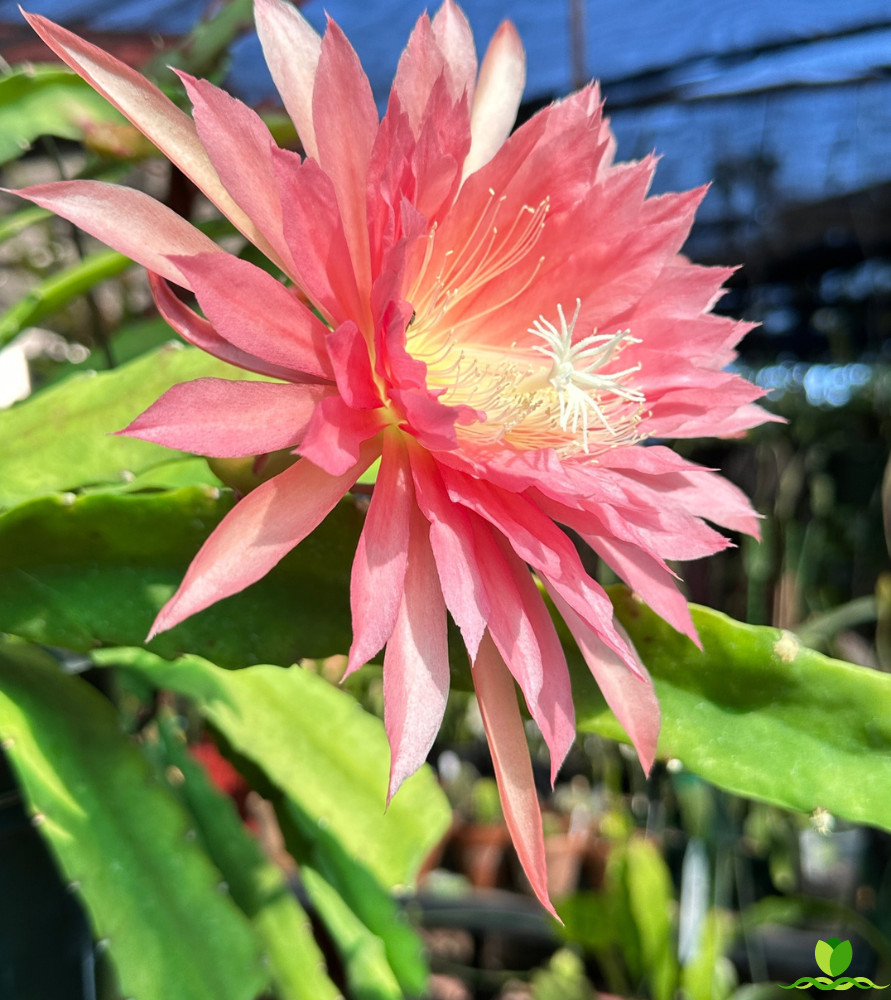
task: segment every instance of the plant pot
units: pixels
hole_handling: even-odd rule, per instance
[[[499,823],[488,824],[470,823],[458,830],[455,836],[455,844],[460,870],[476,888],[495,888],[499,873],[510,839],[506,825]]]

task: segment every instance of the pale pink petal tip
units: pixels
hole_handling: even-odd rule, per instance
[[[546,860],[541,815],[524,728],[511,675],[487,631],[483,639],[472,675],[491,753],[506,823],[523,869],[538,900],[555,919],[560,920],[549,898]]]

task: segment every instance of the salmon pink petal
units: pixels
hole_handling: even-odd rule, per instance
[[[204,312],[216,330],[233,345],[272,364],[304,376],[305,381],[333,378],[333,370],[325,345],[327,329],[298,298],[264,270],[229,254],[200,254],[189,258],[178,256],[171,260],[187,277]]]
[[[540,810],[525,733],[512,678],[491,637],[487,632],[482,641],[472,675],[494,767],[505,819],[520,861],[536,896],[550,914],[557,916],[548,896],[547,870]]]
[[[275,144],[264,122],[253,110],[205,80],[198,80],[181,71],[176,71],[186,89],[193,106],[193,116],[199,137],[222,183],[234,200],[257,227],[276,254],[275,260],[290,275],[295,276],[289,248],[283,236],[283,211],[279,195],[272,150]]]
[[[308,159],[301,163],[287,150],[273,149],[273,161],[282,204],[289,207],[283,218],[283,229],[301,286],[316,305],[337,324],[348,318],[360,323],[367,317],[368,306],[360,301],[336,196],[331,181],[315,160]]]
[[[747,404],[716,408],[704,407],[699,413],[691,414],[681,422],[677,422],[677,417],[672,417],[673,426],[670,432],[671,436],[680,438],[711,437],[734,437],[751,428],[769,422],[786,422],[783,417],[768,412],[756,404]]]
[[[598,456],[598,466],[638,473],[643,477],[658,476],[668,473],[688,471],[692,472],[709,471],[688,461],[669,448],[663,445],[651,445],[641,448],[625,448],[608,450]]]
[[[365,195],[367,171],[378,126],[378,117],[370,85],[354,50],[334,21],[329,22],[323,41],[313,94],[313,112],[319,164],[333,183],[360,295],[369,296],[372,283],[368,242]]]
[[[759,516],[742,490],[714,472],[698,468],[688,463],[678,471],[655,476],[645,476],[633,472],[627,473],[641,485],[652,491],[653,501],[658,504],[663,496],[693,514],[728,528],[749,534],[760,539]]]
[[[458,409],[442,404],[425,389],[404,388],[392,388],[389,393],[390,398],[396,402],[405,418],[405,425],[425,448],[433,451],[448,450],[457,447],[457,437],[454,425],[461,415]]]
[[[621,656],[633,660],[627,645],[615,629],[612,605],[602,588],[585,573],[577,553],[570,540],[539,507],[524,497],[500,489],[441,466],[443,478],[452,500],[468,507],[495,526],[509,541],[516,554],[550,581],[591,627]]]
[[[299,449],[301,454],[334,476],[340,476],[358,460],[363,442],[374,436],[386,426],[387,419],[382,409],[353,409],[339,396],[327,396],[316,408]]]
[[[481,576],[475,550],[468,512],[461,506],[452,503],[443,484],[435,462],[425,450],[412,443],[409,438],[409,453],[417,503],[430,524],[430,541],[436,563],[441,588],[449,611],[460,629],[472,664],[475,660],[490,611],[490,605]]]
[[[525,53],[517,31],[512,22],[504,21],[492,39],[483,60],[472,107],[471,120],[472,145],[464,164],[464,177],[468,176],[490,161],[508,137],[515,123],[525,85]]]
[[[463,164],[471,144],[469,112],[466,97],[462,97],[456,108],[448,95],[445,79],[441,77],[435,85],[425,111],[416,145],[411,158],[411,166],[416,182],[415,206],[424,220],[423,233],[429,226],[441,224],[459,189]]]
[[[673,575],[659,560],[635,545],[618,539],[585,534],[584,539],[624,582],[634,590],[649,607],[679,632],[688,636],[698,647],[702,646],[692,620],[687,602],[674,581]]]
[[[154,442],[178,450],[220,458],[252,456],[296,446],[302,438],[316,404],[331,390],[320,386],[238,381],[216,378],[203,378],[174,386],[119,434]]]
[[[633,674],[624,663],[554,590],[551,594],[557,608],[573,635],[586,662],[600,688],[607,703],[635,746],[645,772],[649,773],[656,756],[661,720],[659,705],[649,674],[635,653],[637,671]]]
[[[381,465],[352,567],[351,582],[351,601],[353,636],[347,671],[348,675],[372,659],[384,646],[392,634],[402,601],[409,550],[409,527],[413,502],[413,490],[406,446],[400,433],[394,429],[384,433]]]
[[[428,16],[425,12],[419,19],[400,58],[394,80],[387,117],[391,117],[394,101],[399,110],[406,115],[409,132],[417,134],[425,107],[435,83],[442,74],[446,64],[444,55],[437,41]]]
[[[122,186],[87,180],[83,181],[66,181],[34,186],[11,192],[61,216],[98,239],[163,277],[185,287],[191,287],[181,271],[167,256],[223,253],[210,239],[166,206],[140,191]]]
[[[233,223],[240,231],[265,252],[274,253],[252,222],[225,190],[200,142],[193,121],[153,84],[140,74],[101,49],[41,16],[25,13],[25,17],[40,37],[57,55],[101,94],[155,144]]]
[[[446,611],[428,538],[429,525],[415,506],[412,511],[408,560],[401,602],[394,629],[386,648],[383,673],[385,724],[391,748],[391,764],[388,794],[388,803],[406,778],[415,772],[425,761],[441,724],[448,697],[450,677],[449,672]]]
[[[265,58],[277,89],[288,112],[293,121],[304,149],[309,157],[318,158],[313,121],[313,89],[322,46],[319,35],[292,4],[281,0],[256,0],[254,10],[257,30]]]
[[[334,369],[335,377],[340,394],[346,404],[353,408],[374,408],[381,405],[380,392],[374,379],[369,356],[367,343],[354,322],[348,320],[327,336],[327,347]]]
[[[488,630],[499,652],[522,691],[530,712],[541,732],[550,751],[552,785],[576,736],[570,681],[566,659],[552,620],[526,565],[517,558],[506,541],[479,517],[471,514],[479,569],[489,596],[491,610],[488,619]]]
[[[457,99],[466,94],[469,106],[472,106],[476,83],[478,63],[472,31],[466,16],[454,0],[446,0],[432,20],[432,33],[450,71],[453,98]]]
[[[189,343],[226,362],[246,370],[287,381],[300,381],[292,371],[266,362],[236,347],[219,335],[210,323],[187,306],[173,292],[163,278],[149,271],[149,284],[158,310],[164,320]]]
[[[376,457],[374,446],[364,448],[359,461],[342,476],[332,477],[307,460],[301,460],[272,479],[262,484],[236,504],[206,541],[192,562],[179,589],[160,611],[146,641],[224,598],[241,591],[264,576],[323,520]]]

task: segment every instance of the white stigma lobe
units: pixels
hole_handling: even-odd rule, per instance
[[[605,373],[600,371],[610,363],[626,343],[641,343],[626,330],[612,335],[594,333],[573,345],[572,341],[581,306],[581,300],[577,298],[575,313],[568,324],[561,304],[557,306],[560,323],[559,330],[542,315],[527,331],[543,339],[545,343],[531,348],[552,360],[552,366],[547,378],[559,398],[559,423],[562,431],[576,435],[581,431],[582,450],[589,454],[589,442],[593,421],[616,442],[627,433],[628,403],[638,411],[646,401],[643,393],[623,383],[641,368],[639,364],[621,371]]]

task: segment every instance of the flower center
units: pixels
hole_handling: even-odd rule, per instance
[[[556,305],[560,321],[560,330],[541,316],[528,331],[542,338],[546,343],[531,348],[551,359],[552,364],[547,376],[550,384],[557,393],[559,405],[559,426],[563,431],[581,435],[582,451],[589,453],[592,441],[603,436],[604,431],[615,445],[637,438],[636,428],[641,418],[645,398],[642,392],[627,385],[628,379],[640,369],[640,363],[620,371],[603,372],[627,343],[641,343],[626,330],[612,335],[595,333],[573,345],[573,337],[582,301],[577,298],[575,314],[568,325],[561,304]]]
[[[485,415],[484,419],[459,427],[459,437],[485,444],[504,442],[522,450],[552,447],[562,455],[589,454],[640,439],[638,428],[646,403],[643,393],[629,384],[640,364],[617,371],[615,362],[625,346],[640,342],[627,330],[612,334],[594,333],[574,344],[573,338],[582,303],[578,300],[570,323],[558,304],[559,327],[540,315],[522,337],[508,331],[499,339],[499,313],[531,287],[545,257],[532,255],[546,223],[550,203],[546,198],[535,208],[524,204],[513,221],[500,228],[498,222],[505,198],[491,195],[479,219],[456,249],[437,247],[438,227],[432,225],[417,274],[406,296],[415,310],[405,337],[408,351],[427,365],[427,382],[445,404],[470,406]]]

